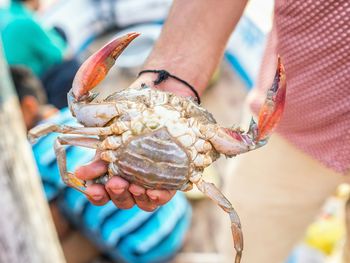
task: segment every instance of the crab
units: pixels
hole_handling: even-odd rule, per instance
[[[95,101],[96,94],[91,92],[105,77],[117,58],[132,40],[137,37],[139,33],[130,33],[111,41],[87,59],[78,70],[68,95],[68,101],[71,113],[82,126],[81,127],[61,126],[54,124],[42,124],[29,131],[29,138],[33,141],[46,134],[53,132],[72,135],[59,136],[54,145],[61,176],[66,184],[85,194],[87,186],[92,183],[105,183],[113,176],[119,176],[130,182],[149,189],[172,189],[186,191],[191,190],[193,185],[219,205],[230,217],[232,234],[236,252],[235,263],[240,262],[243,248],[243,237],[240,220],[231,203],[214,184],[206,182],[202,179],[203,170],[222,155],[230,157],[253,150],[265,145],[274,128],[279,121],[283,112],[286,90],[284,69],[279,58],[275,77],[272,86],[268,91],[266,99],[260,111],[257,124],[252,117],[247,133],[239,128],[226,128],[219,125],[210,113],[191,99],[151,88],[144,84],[138,87],[128,88],[110,95],[101,101]],[[66,169],[66,157],[64,145],[72,145],[93,148],[100,152],[102,159],[108,163],[108,174],[92,181],[82,181]]]

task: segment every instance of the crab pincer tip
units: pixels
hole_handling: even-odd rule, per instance
[[[285,69],[281,58],[279,54],[278,57],[278,64],[277,66],[280,77],[281,79],[282,77],[284,81],[285,79]]]
[[[281,58],[279,54],[278,56],[277,63],[277,67],[275,76],[273,84],[271,88],[271,90],[275,93],[280,89],[285,89],[285,78],[286,80],[285,73],[285,69]]]
[[[275,127],[279,122],[281,118],[284,108],[286,96],[286,79],[285,70],[281,58],[278,54],[278,59],[277,68],[273,83],[271,87],[268,91],[266,101],[262,106],[259,113],[258,130],[258,135],[256,139],[258,141],[267,139],[273,131]]]
[[[100,49],[92,55],[82,64],[77,73],[73,81],[72,90],[72,94],[74,99],[78,101],[83,100],[88,94],[88,92],[98,85],[106,76],[109,71],[114,64],[117,58],[130,43],[134,39],[140,35],[140,33],[132,32],[116,38],[111,41],[105,45]]]
[[[137,32],[131,32],[133,33],[129,33],[127,34],[128,38],[132,39],[131,40],[139,36],[141,34]]]

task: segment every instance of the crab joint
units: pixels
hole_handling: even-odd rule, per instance
[[[104,149],[115,150],[119,148],[122,143],[121,137],[119,136],[109,136],[104,140],[102,141],[101,145],[102,149]]]
[[[116,122],[111,125],[111,129],[114,134],[119,134],[117,135],[121,134],[126,131],[129,130],[130,122]]]
[[[116,161],[117,159],[114,151],[110,150],[105,151],[101,152],[101,159],[107,162],[110,162],[111,163]]]

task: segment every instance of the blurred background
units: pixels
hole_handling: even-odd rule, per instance
[[[134,41],[118,60],[117,64],[99,88],[101,98],[117,90],[127,87],[134,79],[160,33],[164,21],[171,5],[172,0],[41,0],[35,17],[44,28],[50,29],[54,28],[63,39],[66,58],[73,58],[79,62],[86,58],[108,41],[118,35],[133,31],[140,32],[141,36]],[[245,95],[253,88],[258,73],[267,35],[271,28],[273,5],[273,0],[250,0],[243,16],[231,38],[227,46],[223,61],[213,77],[211,83],[203,97],[203,106],[213,113],[218,122],[227,126],[240,123],[244,125],[248,120],[241,120]],[[194,190],[185,195],[191,206],[183,209],[184,225],[174,246],[170,246],[169,259],[157,259],[157,255],[150,257],[158,262],[186,262],[190,263],[201,262],[222,262],[213,238],[218,214],[223,213],[215,204],[205,198],[197,191]],[[344,206],[349,194],[349,186],[341,185],[338,191],[331,196],[315,221],[306,232],[305,236],[291,253],[288,263],[322,263],[339,262],[338,255],[345,233],[345,228],[343,220]],[[93,233],[79,228],[80,222],[67,215],[72,207],[66,204],[66,208],[51,206],[54,217],[66,258],[69,263],[82,262],[81,251],[90,251],[84,262],[154,262],[150,259],[136,259],[131,256],[124,257],[123,253],[128,249],[118,246],[110,247],[107,241],[107,247],[99,246],[98,242],[104,242],[103,238],[95,243]],[[205,175],[206,179],[220,186],[224,185],[227,172],[232,160],[222,158],[206,169]],[[56,95],[49,95],[58,88],[49,86],[46,90],[49,103],[54,104]],[[58,193],[51,194],[46,185],[45,192],[51,205],[57,198]],[[42,79],[44,87],[46,82],[54,83],[50,72]],[[12,1],[0,0],[0,8],[6,9]],[[57,103],[56,107],[62,109],[66,106]],[[62,77],[67,77],[67,82],[71,81],[65,72]],[[43,153],[38,150],[40,155],[37,159],[41,160]],[[75,65],[69,64],[70,68],[75,69]],[[177,203],[171,208],[176,210]],[[72,193],[72,200],[77,197]],[[72,202],[67,196],[67,203]],[[106,211],[99,211],[99,213],[109,213]],[[60,190],[63,186],[58,182]]]

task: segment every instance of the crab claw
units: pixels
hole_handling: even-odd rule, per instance
[[[121,37],[114,39],[88,58],[81,66],[78,71],[74,79],[71,92],[73,97],[76,101],[80,101],[95,87],[104,79],[108,72],[114,64],[117,58],[128,45],[132,40],[139,36],[139,33],[130,33]]]
[[[227,156],[234,156],[260,147],[266,144],[269,137],[282,116],[285,101],[286,91],[286,81],[284,68],[279,57],[278,58],[278,64],[276,74],[271,88],[268,90],[266,99],[259,113],[258,123],[256,123],[252,117],[248,132],[244,132],[239,129],[224,128],[216,124],[204,125],[200,127],[201,132],[205,135],[217,151],[226,155]]]
[[[278,56],[278,63],[276,72],[272,86],[267,92],[267,96],[264,103],[259,112],[258,122],[257,133],[255,140],[256,142],[265,141],[271,134],[275,127],[279,121],[282,115],[284,108],[286,93],[286,80],[284,67],[281,62],[281,58]]]

